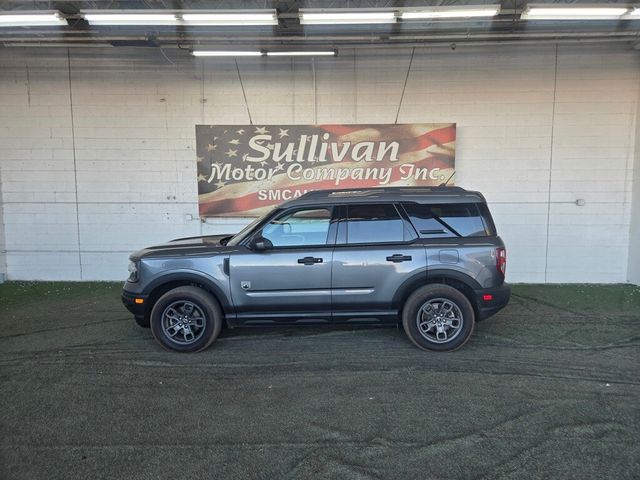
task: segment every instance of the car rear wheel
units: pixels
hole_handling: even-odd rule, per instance
[[[472,305],[463,293],[456,289],[447,285],[439,284],[432,284],[420,288],[411,295],[405,304],[402,315],[404,329],[409,338],[415,345],[424,350],[443,351],[451,351],[462,347],[470,338],[474,329],[475,317]]]
[[[221,331],[223,318],[222,311],[216,299],[208,292],[193,286],[182,286],[169,291],[159,298],[151,311],[151,329],[155,340],[166,349],[181,352],[195,352],[207,348],[217,337]]]

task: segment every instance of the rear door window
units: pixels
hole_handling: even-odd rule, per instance
[[[403,203],[404,208],[421,238],[475,237],[492,236],[496,233],[486,205],[475,203],[430,204]]]
[[[347,243],[352,244],[390,243],[401,242],[409,240],[405,222],[393,204],[364,204],[362,205],[349,205],[346,207],[347,211]]]

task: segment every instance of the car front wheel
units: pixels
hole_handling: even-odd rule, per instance
[[[422,287],[413,293],[406,302],[402,312],[403,327],[410,340],[417,346],[423,350],[444,351],[451,351],[462,347],[470,338],[474,329],[475,315],[471,304],[465,295],[455,288],[441,284],[435,284]]]
[[[217,300],[208,292],[195,286],[182,286],[169,291],[159,298],[151,311],[151,329],[155,340],[166,349],[181,352],[195,352],[207,348],[218,336],[222,327],[223,315]]]

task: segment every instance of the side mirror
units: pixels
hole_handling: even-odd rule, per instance
[[[256,251],[264,251],[272,247],[273,245],[271,241],[262,237],[259,237],[254,240],[250,243],[251,249],[252,249]]]

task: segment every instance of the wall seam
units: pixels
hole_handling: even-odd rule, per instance
[[[206,63],[202,62],[201,67],[201,97],[200,101],[201,105],[201,124],[205,124],[205,105],[208,101],[205,96],[205,64]]]
[[[315,59],[316,58],[312,57],[312,79],[313,85],[314,107],[314,124],[317,125],[318,123],[318,112],[317,89],[317,85],[316,68]]]
[[[296,124],[296,110],[295,106],[296,100],[296,82],[295,61],[295,57],[291,57],[291,75],[293,95],[292,102],[292,124]]]
[[[358,81],[357,58],[357,50],[353,48],[353,69],[354,91],[354,116],[353,123],[356,124],[358,123]]]

